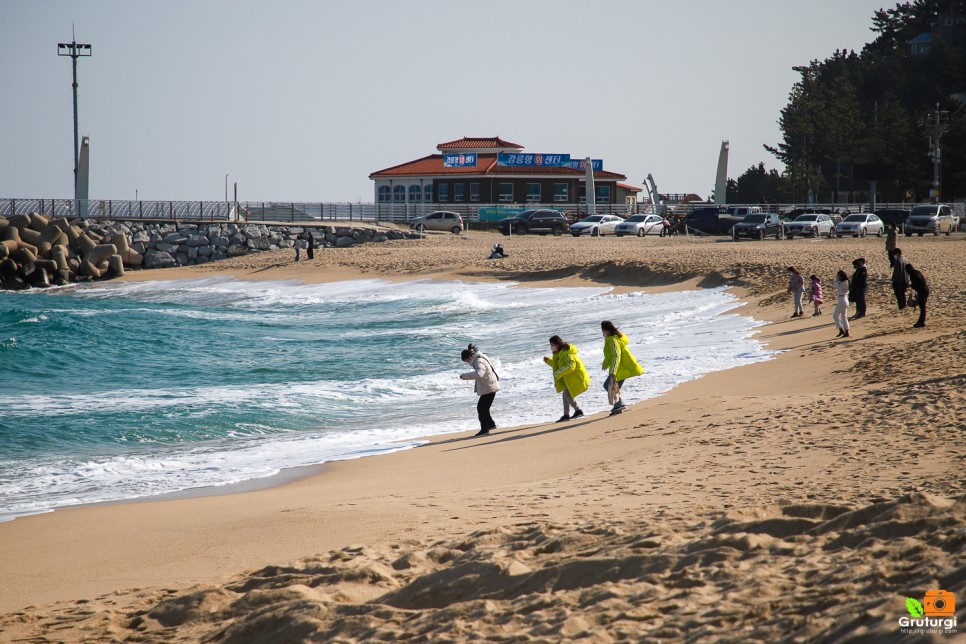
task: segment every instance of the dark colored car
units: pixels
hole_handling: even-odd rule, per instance
[[[686,225],[690,230],[711,235],[718,235],[727,234],[735,224],[741,221],[741,217],[734,216],[726,207],[720,206],[695,208],[686,218]]]
[[[911,213],[911,211],[907,209],[877,209],[874,212],[882,221],[887,227],[891,224],[895,224],[900,229],[903,227]]]
[[[778,215],[773,213],[754,213],[746,216],[742,221],[735,225],[733,229],[734,237],[737,239],[744,237],[752,239],[763,239],[767,236],[774,235],[776,239],[782,239],[782,231],[784,224]]]
[[[533,209],[524,211],[516,215],[500,220],[498,226],[501,233],[505,235],[534,233],[544,235],[549,233],[558,236],[569,231],[568,222],[561,212],[553,209]]]

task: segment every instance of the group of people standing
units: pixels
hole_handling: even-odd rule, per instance
[[[582,417],[584,413],[575,399],[590,387],[590,376],[580,357],[576,346],[566,342],[557,334],[548,339],[552,355],[543,357],[544,362],[553,369],[553,380],[556,392],[562,394],[563,414],[556,422],[561,422]],[[601,330],[604,340],[604,358],[601,369],[608,372],[603,387],[608,393],[608,399],[612,407],[610,414],[615,415],[623,412],[626,406],[621,396],[621,389],[626,379],[643,374],[644,370],[628,348],[628,338],[611,321],[602,321]],[[477,409],[481,429],[475,436],[485,436],[497,426],[489,412],[495,397],[501,387],[499,378],[489,358],[481,352],[475,344],[470,344],[461,354],[461,360],[471,366],[473,370],[460,375],[461,379],[475,381],[475,392],[479,397]]]
[[[897,247],[898,231],[895,224],[891,224],[887,233],[886,247],[892,273],[891,280],[900,311],[908,306],[919,307],[919,318],[914,328],[925,327],[926,307],[929,289],[925,276],[905,259],[901,250]],[[851,321],[866,317],[866,297],[868,285],[868,272],[865,258],[860,257],[852,261],[854,270],[850,279],[844,270],[837,271],[834,286],[837,297],[833,317],[838,333],[837,337],[850,337],[850,328],[848,313],[849,303],[854,302],[857,310]],[[794,266],[789,266],[787,270],[789,279],[787,291],[793,295],[794,307],[792,318],[804,317],[803,302],[806,280]],[[810,277],[809,300],[814,306],[813,316],[822,315],[823,293],[821,279],[813,273]],[[906,296],[910,287],[915,293],[915,297]]]
[[[301,258],[301,251],[305,249],[308,260],[314,259],[315,242],[314,237],[310,231],[307,231],[303,234],[298,236],[295,241],[295,262],[299,262]]]
[[[901,249],[897,247],[898,233],[896,226],[891,224],[887,236],[886,247],[892,273],[891,280],[899,311],[909,306],[919,306],[919,317],[913,328],[921,328],[925,327],[927,300],[930,292],[927,280],[922,272],[909,263],[903,254]],[[907,293],[910,288],[916,293],[914,298]]]

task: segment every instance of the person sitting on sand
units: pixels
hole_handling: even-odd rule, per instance
[[[837,337],[849,337],[849,332],[848,309],[849,304],[848,297],[850,283],[844,270],[838,270],[834,284],[838,295],[836,304],[833,313],[833,319],[839,332]]]
[[[813,317],[821,315],[821,306],[823,303],[823,292],[820,278],[814,274],[809,277],[811,283],[809,301],[813,303],[814,308]]]
[[[475,380],[474,390],[479,397],[477,408],[481,429],[475,436],[485,436],[497,426],[489,412],[496,394],[501,388],[498,375],[491,363],[489,358],[482,353],[477,346],[471,343],[461,353],[461,360],[472,367],[473,371],[462,373],[459,377],[464,380]]]
[[[565,342],[557,334],[548,339],[553,356],[543,358],[544,362],[550,366],[553,370],[554,383],[556,391],[562,393],[564,415],[556,421],[561,422],[582,417],[585,413],[577,406],[576,397],[588,389],[590,382],[590,377],[578,355],[578,348]],[[572,406],[574,410],[573,416],[569,413]]]
[[[787,291],[793,294],[794,300],[794,312],[791,318],[797,318],[803,316],[802,298],[804,289],[804,278],[794,266],[789,266],[787,270],[789,277],[789,281]]]
[[[507,258],[508,256],[503,247],[502,244],[496,243],[493,245],[491,254],[488,257],[488,259],[498,259]]]
[[[604,360],[601,368],[609,372],[604,384],[604,388],[612,405],[611,415],[622,413],[625,409],[625,404],[621,396],[621,390],[625,379],[641,375],[644,371],[628,348],[628,339],[611,321],[601,321],[601,328],[604,339]]]

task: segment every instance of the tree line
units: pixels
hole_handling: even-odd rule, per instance
[[[966,197],[966,26],[956,20],[966,14],[966,0],[916,0],[874,12],[871,30],[878,35],[859,52],[837,50],[830,58],[794,68],[800,75],[778,120],[783,138],[776,145],[763,147],[785,165],[785,171],[767,170],[763,162],[748,169],[735,180],[729,179],[727,199],[729,203],[787,202],[862,202],[868,200],[869,179],[876,179],[877,201],[900,202],[930,201],[934,170],[932,152],[935,112],[946,113],[941,138],[941,180],[939,202]],[[913,54],[913,40],[927,33],[928,50]],[[936,30],[936,25],[951,26]]]

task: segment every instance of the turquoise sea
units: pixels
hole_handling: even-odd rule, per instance
[[[472,340],[494,359],[505,386],[492,410],[500,427],[557,419],[561,405],[541,356],[548,354],[547,338],[556,333],[578,346],[592,376],[592,389],[581,398],[588,412],[605,410],[599,321],[607,318],[622,326],[647,374],[626,384],[625,395],[630,402],[659,394],[705,373],[765,359],[771,355],[753,338],[758,321],[730,312],[739,305],[735,297],[721,289],[657,294],[611,294],[607,288],[536,288],[507,284],[419,281],[400,284],[368,279],[309,286],[295,281],[245,281],[221,277],[194,280],[102,283],[26,292],[0,292],[0,521],[75,504],[137,498],[270,476],[288,468],[415,447],[420,436],[477,429],[472,383],[457,379],[464,366],[458,354]]]

